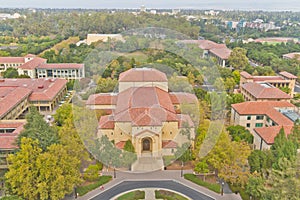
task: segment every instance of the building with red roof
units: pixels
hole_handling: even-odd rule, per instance
[[[283,56],[284,59],[298,59],[296,60],[300,61],[300,52],[295,52],[291,53],[285,54]]]
[[[117,148],[123,148],[126,141],[130,139],[135,149],[138,157],[143,155],[143,153],[149,153],[153,156],[159,157],[172,154],[175,150],[177,146],[181,146],[183,143],[188,142],[195,137],[194,130],[194,123],[190,115],[181,112],[183,105],[195,106],[194,110],[198,109],[198,101],[195,95],[181,92],[177,93],[173,92],[169,94],[168,87],[168,80],[165,74],[155,69],[145,68],[134,68],[120,74],[119,79],[119,86],[118,93],[104,93],[91,95],[86,103],[88,108],[93,109],[109,111],[110,114],[102,116],[99,121],[98,137],[105,135],[116,144]],[[182,134],[181,130],[188,130],[189,137]]]
[[[269,149],[272,144],[274,143],[274,139],[279,132],[281,128],[284,128],[286,135],[290,134],[296,120],[300,118],[299,108],[290,103],[286,101],[266,101],[256,102],[250,101],[232,105],[231,114],[231,124],[236,125],[240,125],[246,127],[254,136],[254,148],[262,150],[263,149]]]
[[[17,149],[18,147],[16,144],[16,139],[23,129],[23,127],[26,122],[25,120],[1,120],[0,123],[0,169],[6,169],[7,167],[7,160],[6,162],[7,155],[11,153]]]
[[[247,83],[256,83],[261,84],[264,86],[271,85],[277,88],[285,88],[283,87],[289,88],[290,92],[289,94],[293,99],[294,94],[294,90],[296,82],[297,76],[294,75],[285,71],[281,72],[280,72],[278,76],[253,76],[248,73],[244,71],[240,73],[240,88],[244,96],[247,96],[247,94],[243,93],[243,85]],[[248,87],[258,87],[257,84],[248,84],[247,88]],[[268,90],[272,90],[276,91],[274,89],[270,89]]]
[[[3,119],[10,120],[17,119],[20,115],[26,111],[29,106],[32,105],[37,107],[39,111],[52,111],[58,104],[64,96],[67,91],[67,80],[63,79],[0,79],[0,120]]]
[[[219,65],[223,67],[227,66],[226,65],[226,63],[232,51],[228,48],[227,48],[225,44],[219,44],[209,40],[184,40],[180,42],[192,44],[196,44],[203,50],[203,54],[202,57],[211,57],[216,58]]]
[[[57,78],[76,79],[80,79],[85,77],[85,71],[84,64],[68,63],[57,63],[47,64],[47,59],[44,59],[32,54],[29,54],[23,57],[0,57],[0,72],[6,71],[9,67],[18,69],[19,75],[27,75],[31,78]]]

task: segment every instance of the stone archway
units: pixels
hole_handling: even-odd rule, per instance
[[[142,141],[142,152],[151,152],[152,150],[152,139],[149,137],[145,137],[147,138],[143,138]]]

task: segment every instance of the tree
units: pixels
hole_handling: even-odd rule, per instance
[[[243,70],[249,65],[249,61],[246,55],[247,54],[247,50],[239,47],[235,47],[237,48],[234,48],[230,55],[228,59],[229,64],[235,69],[239,70]]]
[[[57,125],[62,126],[64,125],[65,119],[66,121],[69,117],[72,120],[73,119],[72,104],[64,104],[58,109],[57,109],[55,114],[54,115],[54,119]]]
[[[30,138],[22,138],[21,142],[20,151],[13,155],[14,154],[9,155],[8,159],[11,164],[9,165],[9,169],[5,176],[8,189],[11,194],[17,195],[25,199],[39,200],[45,200],[52,199],[56,200],[61,199],[72,191],[75,185],[79,184],[81,181],[80,177],[79,164],[80,163],[78,159],[72,156],[70,156],[61,144],[53,144],[47,148],[47,151],[43,152],[39,145],[38,140],[33,140]]]
[[[10,154],[7,159],[10,164],[8,168],[9,168],[8,172],[5,175],[7,187],[10,193],[16,195],[21,196],[26,199],[38,199],[37,183],[38,173],[36,161],[42,150],[39,145],[37,140],[33,140],[29,138],[21,138],[20,151],[15,154]]]
[[[135,153],[135,149],[131,141],[132,140],[127,140],[124,146],[124,149],[123,150],[128,152]]]
[[[10,68],[12,67],[9,68],[5,71],[3,73],[3,77],[6,78],[18,78],[19,75],[17,69],[15,68]]]
[[[262,151],[260,150],[253,150],[248,158],[248,162],[250,166],[250,172],[252,173],[256,172],[261,173],[266,170],[272,168],[273,160],[274,160],[272,152],[269,150]]]
[[[175,153],[175,157],[179,160],[183,162],[186,162],[192,160],[192,153],[190,147],[191,144],[189,143],[184,143],[181,147],[177,147],[177,149]]]
[[[251,132],[244,127],[239,125],[235,125],[237,126],[231,126],[227,127],[227,130],[231,136],[234,142],[235,141],[244,141],[250,144],[254,143],[253,142],[253,135],[250,133]]]
[[[251,175],[249,179],[245,190],[248,195],[253,197],[253,200],[257,200],[261,199],[263,193],[265,189],[264,188],[264,179],[262,177],[258,176]]]
[[[34,140],[38,139],[40,147],[45,151],[51,144],[58,143],[58,139],[59,139],[56,131],[54,128],[49,126],[43,118],[43,116],[38,112],[36,108],[32,106],[31,108],[30,106],[29,112],[26,116],[27,123],[24,125],[24,129],[20,134],[18,137],[17,142],[19,145],[21,142],[21,138],[26,137]]]

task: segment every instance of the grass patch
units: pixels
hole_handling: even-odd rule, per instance
[[[137,191],[133,191],[125,194],[117,198],[117,200],[134,200],[145,199],[145,191],[135,190]]]
[[[175,156],[171,155],[172,156],[163,156],[164,167],[165,166],[167,166],[171,164],[175,161]]]
[[[77,191],[80,197],[81,196],[82,196],[90,191],[91,191],[110,181],[112,178],[112,176],[101,176],[97,181],[88,185],[83,186],[79,186],[77,189]]]
[[[164,190],[155,190],[155,198],[157,199],[172,200],[188,200],[188,199],[176,193]]]
[[[213,183],[209,183],[204,181],[200,179],[196,176],[193,174],[184,174],[184,178],[194,183],[209,189],[210,190],[211,190],[217,193],[220,193],[221,187],[219,184]]]

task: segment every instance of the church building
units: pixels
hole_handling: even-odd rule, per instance
[[[184,111],[184,107],[189,107],[198,108],[198,100],[194,94],[179,92],[171,92],[168,88],[168,80],[166,74],[153,68],[134,68],[120,74],[119,78],[118,93],[103,93],[91,95],[86,103],[87,107],[91,109],[106,111],[107,115],[101,116],[99,122],[98,137],[105,135],[113,142],[117,148],[123,149],[127,140],[131,140],[138,157],[142,157],[145,155],[155,157],[161,157],[165,155],[173,155],[176,150],[176,148],[187,142],[191,143],[192,147],[195,135],[194,131],[195,125],[189,113]]]

